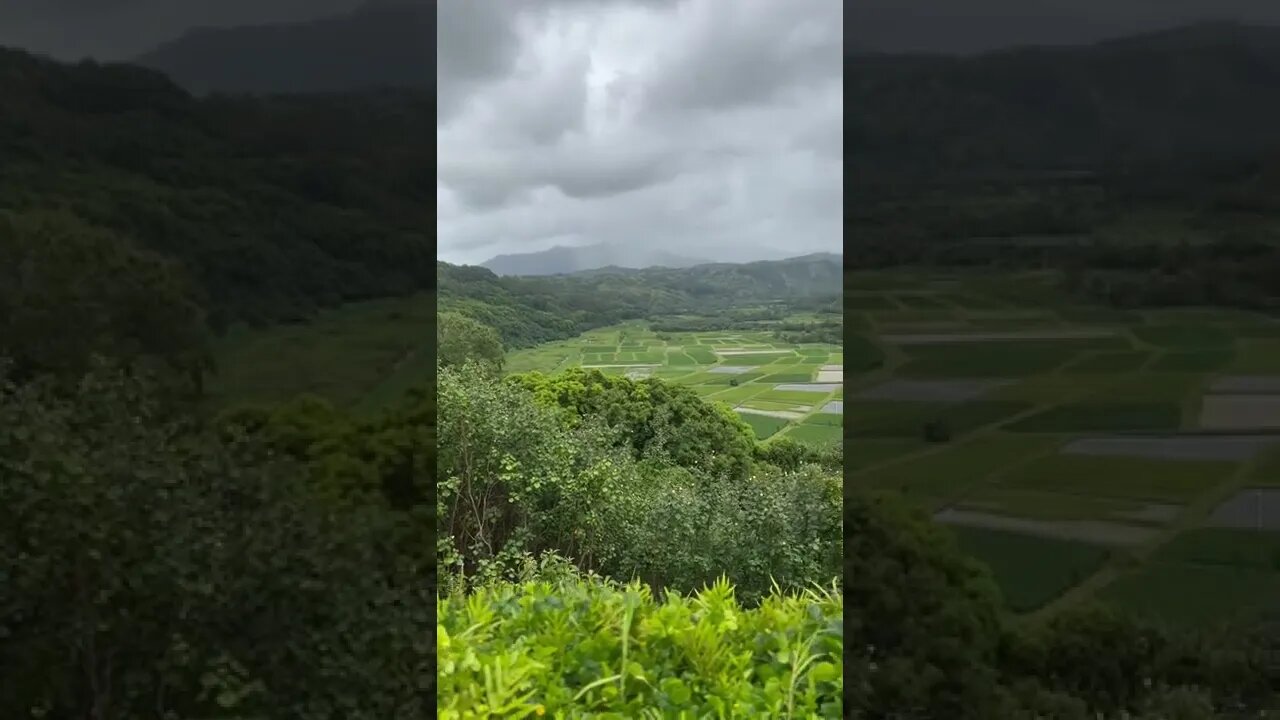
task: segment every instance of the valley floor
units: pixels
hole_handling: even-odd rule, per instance
[[[704,398],[727,403],[753,428],[760,439],[787,437],[809,444],[826,444],[840,441],[843,412],[843,351],[839,346],[826,344],[793,344],[777,340],[771,330],[655,333],[642,322],[591,331],[579,337],[510,353],[507,360],[508,372],[540,371],[549,373],[573,367],[594,368],[603,373],[637,378],[653,377],[688,386]]]
[[[850,374],[844,414],[851,484],[900,492],[953,528],[962,547],[990,565],[1014,610],[1043,613],[1088,598],[1098,598],[1168,622],[1195,625],[1259,612],[1280,590],[1280,490],[1280,436],[1280,321],[1263,315],[1231,310],[1191,309],[1132,312],[1076,305],[1025,282],[1003,284],[989,276],[973,277],[880,274],[864,276],[869,288],[846,293],[847,367],[859,361],[850,347],[885,356],[884,365]],[[942,422],[950,441],[926,443],[920,429],[928,422]]]

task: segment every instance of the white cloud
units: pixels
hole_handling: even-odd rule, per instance
[[[449,262],[479,263],[496,254],[538,251],[555,245],[643,243],[685,255],[730,260],[839,250],[842,240],[842,0],[687,0],[680,2],[555,0],[526,4],[506,15],[504,29],[487,37],[515,39],[505,47],[467,47],[466,54],[494,58],[507,51],[507,64],[490,63],[488,72],[459,77],[449,68],[472,67],[440,45],[439,82],[453,93],[438,123],[439,255]],[[501,0],[468,0],[467,5],[513,6]],[[452,32],[449,16],[440,14],[441,38]]]

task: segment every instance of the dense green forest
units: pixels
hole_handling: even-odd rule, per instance
[[[203,302],[214,329],[239,321],[256,323],[307,318],[316,308],[356,299],[429,289],[434,281],[434,243],[426,230],[434,220],[430,206],[420,201],[432,191],[434,142],[420,130],[434,115],[434,97],[425,91],[322,96],[194,98],[161,74],[133,66],[57,63],[14,50],[0,50],[0,210],[23,218],[53,213],[109,231],[128,252],[150,252],[181,263],[174,277]]]
[[[1050,267],[1064,271],[1068,287],[1080,296],[1124,307],[1209,304],[1271,309],[1280,297],[1280,223],[1280,141],[1273,129],[1280,121],[1280,33],[1276,29],[1206,24],[1088,46],[1017,49],[971,57],[852,55],[846,58],[846,88],[850,95],[847,230],[860,241],[846,250],[850,266],[872,268],[904,264],[1035,268]]]
[[[496,329],[508,350],[578,335],[587,330],[635,319],[659,319],[655,329],[675,330],[678,325],[662,317],[718,311],[732,318],[736,307],[786,299],[793,308],[824,307],[835,304],[842,290],[843,275],[839,255],[812,255],[785,260],[738,264],[711,264],[679,269],[607,270],[552,277],[500,277],[485,268],[438,263],[438,303],[441,310],[460,312]],[[765,316],[745,319],[767,320],[774,316]]]

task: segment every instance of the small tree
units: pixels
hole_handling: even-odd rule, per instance
[[[469,360],[483,363],[500,372],[504,359],[504,351],[498,332],[491,327],[462,314],[451,312],[437,313],[437,357],[442,367],[461,365]]]

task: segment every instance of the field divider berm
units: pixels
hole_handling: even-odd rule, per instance
[[[855,477],[942,452],[956,447],[965,446],[985,437],[993,435],[1007,426],[1054,407],[1078,401],[1088,396],[1092,390],[1064,396],[1054,401],[1039,403],[1019,412],[976,428],[964,434],[959,440],[943,443],[937,443],[917,452],[896,456],[877,463],[866,465],[851,475]]]

